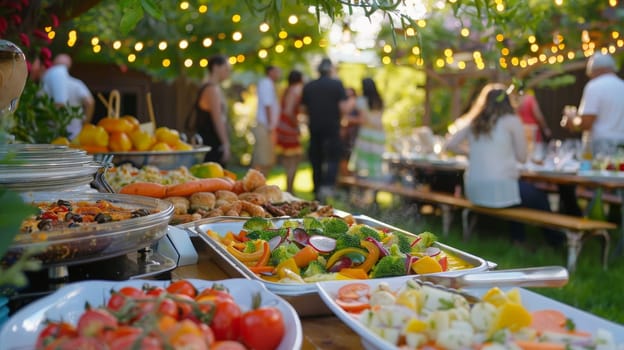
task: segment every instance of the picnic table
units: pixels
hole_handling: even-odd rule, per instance
[[[620,207],[621,221],[619,225],[620,239],[611,257],[616,257],[624,254],[624,204],[624,172],[616,172],[595,170],[576,172],[551,169],[526,167],[521,170],[521,178],[526,181],[547,183],[555,185],[573,185],[594,188],[600,187],[605,190],[613,191],[620,200]],[[389,165],[392,172],[399,174],[411,173],[411,176],[415,176],[415,172],[423,172],[431,174],[438,172],[452,172],[457,174],[457,181],[461,182],[463,178],[462,174],[469,164],[465,157],[454,157],[442,158],[434,156],[411,156],[407,157],[396,154],[386,154],[384,159]]]

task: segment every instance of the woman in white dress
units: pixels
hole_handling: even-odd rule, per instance
[[[524,163],[527,158],[527,146],[522,120],[516,115],[504,86],[497,84],[488,84],[483,89],[480,96],[473,105],[468,113],[472,118],[471,122],[451,136],[446,143],[446,149],[459,153],[465,152],[466,140],[468,148],[469,166],[464,175],[465,196],[474,204],[486,207],[497,208],[521,206],[550,211],[550,207],[546,194],[532,184],[519,180],[520,176],[518,163]],[[511,240],[520,243],[525,239],[523,224],[512,222],[511,229]],[[549,243],[557,244],[560,237],[558,233],[550,231],[544,234]]]

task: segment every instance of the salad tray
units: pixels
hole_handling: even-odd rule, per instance
[[[310,316],[315,315],[326,315],[331,313],[320,300],[315,283],[286,283],[272,282],[261,278],[250,270],[247,266],[232,255],[221,242],[214,239],[209,235],[208,231],[217,232],[221,237],[230,232],[239,233],[248,218],[242,217],[216,217],[208,218],[177,226],[187,231],[191,235],[200,237],[209,247],[213,253],[214,260],[225,272],[232,276],[243,277],[263,283],[269,291],[276,293],[290,302],[300,315]],[[484,271],[494,268],[496,265],[481,258],[436,241],[433,246],[456,257],[472,266],[468,269],[448,271],[440,274],[445,275],[457,275],[469,272]],[[399,232],[412,237],[417,237],[412,233],[408,232],[364,215],[353,215],[356,224],[364,224],[376,228]],[[295,220],[287,217],[270,219],[275,227],[279,227],[288,220]]]
[[[110,290],[118,290],[126,286],[140,288],[146,284],[165,288],[171,281],[153,280],[131,280],[118,282],[110,281],[88,281],[72,283],[20,310],[7,321],[0,330],[1,349],[34,349],[37,336],[45,326],[47,319],[56,321],[63,320],[75,325],[83,312],[87,303],[96,307],[105,304],[110,296]],[[259,293],[263,304],[277,307],[281,312],[284,318],[285,330],[284,336],[277,350],[286,350],[301,349],[303,338],[301,323],[298,316],[291,306],[281,298],[266,290],[264,286],[257,282],[243,279],[230,279],[219,281],[210,281],[195,279],[188,279],[199,290],[212,287],[216,283],[225,286],[233,296],[235,301],[244,310],[252,309],[252,295]]]

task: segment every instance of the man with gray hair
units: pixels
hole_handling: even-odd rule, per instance
[[[301,103],[307,113],[310,133],[310,140],[308,152],[309,160],[312,167],[315,199],[323,201],[332,194],[335,187],[342,146],[340,135],[340,120],[346,108],[346,92],[341,81],[334,78],[334,66],[329,58],[324,58],[318,66],[319,78],[306,84],[303,89]]]
[[[617,68],[614,60],[611,55],[598,52],[591,56],[587,62],[586,73],[590,79],[584,88],[582,97],[576,115],[565,115],[561,125],[573,131],[590,130],[594,153],[604,151],[604,147],[612,147],[624,144],[624,81],[616,75]]]

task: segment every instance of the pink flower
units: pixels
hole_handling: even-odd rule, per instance
[[[43,61],[43,66],[46,68],[50,68],[52,65],[52,61],[49,59]]]
[[[17,26],[18,26],[22,23],[22,19],[19,15],[15,14],[12,14],[11,17],[11,21]]]
[[[52,26],[55,28],[59,26],[59,21],[58,17],[55,14],[51,14],[50,17],[52,21]],[[27,1],[29,0],[25,0]]]
[[[52,54],[49,48],[47,47],[42,47],[40,50],[40,56],[44,61],[46,60],[50,60],[52,56]]]
[[[29,48],[31,43],[30,42],[30,38],[24,33],[20,33],[19,35],[21,43],[26,47]]]

